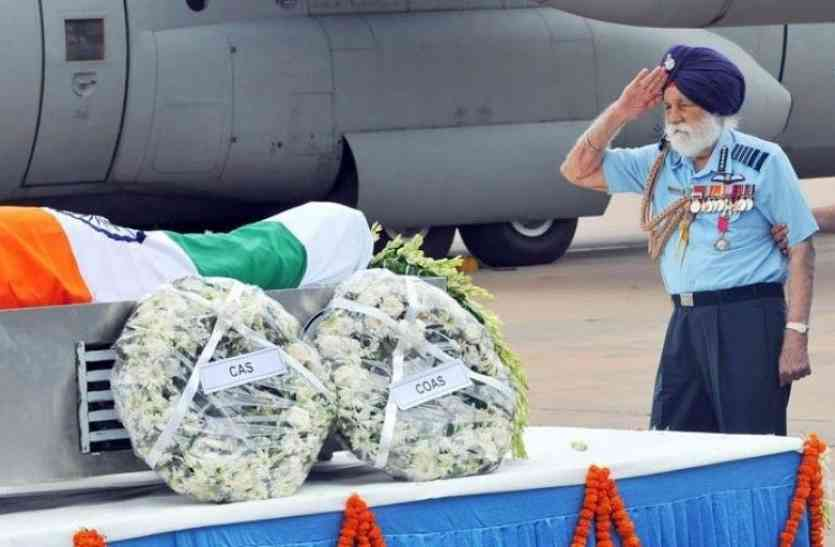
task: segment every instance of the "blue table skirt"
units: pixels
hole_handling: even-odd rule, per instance
[[[785,453],[770,456],[618,481],[619,489],[632,517],[643,545],[649,547],[775,547],[788,515],[800,454]],[[582,502],[583,486],[572,486],[473,496],[449,498],[379,507],[374,510],[389,547],[496,547],[503,546],[536,547],[568,547]],[[342,513],[320,514],[186,530],[111,543],[112,547],[335,547],[342,519]],[[795,546],[809,547],[808,519],[804,519]]]

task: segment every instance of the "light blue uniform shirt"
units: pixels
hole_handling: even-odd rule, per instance
[[[788,274],[788,261],[776,245],[770,233],[773,224],[787,224],[789,231],[789,244],[793,246],[813,235],[818,227],[801,191],[796,173],[779,145],[733,130],[725,129],[709,161],[702,170],[696,173],[692,161],[671,149],[659,173],[653,199],[654,215],[690,191],[694,185],[712,185],[711,178],[718,172],[720,151],[723,146],[728,148],[728,164],[725,170],[745,177],[741,184],[755,184],[754,208],[745,212],[732,214],[726,238],[731,245],[725,252],[715,249],[714,244],[719,237],[718,220],[719,213],[698,213],[690,228],[690,240],[682,261],[679,231],[673,233],[660,258],[660,269],[666,289],[670,294],[724,289],[764,282],[784,283]],[[650,169],[658,154],[658,144],[653,144],[639,148],[606,150],[603,161],[603,171],[610,193],[630,192],[639,194],[643,191]]]

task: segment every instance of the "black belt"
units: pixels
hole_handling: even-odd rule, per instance
[[[691,307],[713,305],[751,300],[761,298],[784,298],[783,285],[778,283],[760,283],[751,285],[713,291],[705,291],[672,295],[672,299],[676,307]]]

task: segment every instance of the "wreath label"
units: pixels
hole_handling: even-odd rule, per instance
[[[469,370],[460,360],[456,360],[451,363],[439,366],[407,378],[391,387],[391,395],[401,410],[406,410],[465,388],[471,387],[473,384],[469,374]]]
[[[288,369],[287,365],[283,360],[278,350],[274,348],[269,348],[227,359],[215,361],[206,365],[200,370],[201,382],[204,392],[208,394],[232,387],[238,386],[280,375],[287,373]]]

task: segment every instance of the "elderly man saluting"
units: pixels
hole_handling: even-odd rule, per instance
[[[657,375],[650,427],[654,429],[785,435],[790,383],[809,374],[808,329],[814,274],[813,234],[819,229],[799,189],[797,176],[779,145],[736,131],[734,115],[741,109],[745,94],[744,76],[730,60],[713,49],[677,45],[669,50],[655,70],[643,69],[581,137],[560,168],[563,175],[575,185],[600,191],[643,193],[642,227],[649,232],[651,257],[659,259],[662,278],[674,304]],[[620,127],[650,111],[662,101],[665,113],[665,136],[661,143],[633,149],[607,149]],[[769,230],[778,223],[789,226],[789,257],[785,258],[774,243]],[[782,286],[787,280],[788,312]]]

